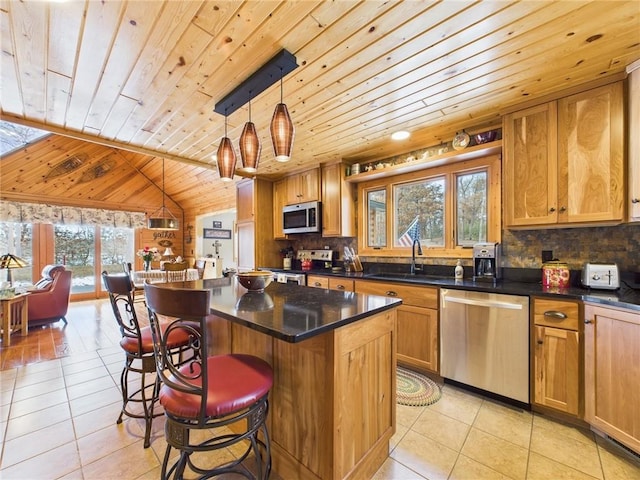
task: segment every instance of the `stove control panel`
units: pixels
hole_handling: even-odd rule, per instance
[[[319,261],[330,262],[333,260],[334,254],[333,250],[327,250],[322,249],[318,250],[298,250],[296,256],[297,260],[301,261],[306,259],[311,260],[315,260]]]

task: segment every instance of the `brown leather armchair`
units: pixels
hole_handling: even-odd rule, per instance
[[[61,319],[66,325],[67,321],[65,317],[67,313],[69,303],[71,284],[72,272],[68,270],[62,265],[46,265],[42,271],[42,278],[29,290],[30,294],[28,298],[28,321],[30,326],[38,325],[55,322]]]

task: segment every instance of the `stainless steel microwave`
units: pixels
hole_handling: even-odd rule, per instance
[[[321,233],[321,203],[317,201],[293,205],[283,206],[283,234],[309,233]]]

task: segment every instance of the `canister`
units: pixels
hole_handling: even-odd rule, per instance
[[[552,261],[543,263],[542,268],[542,285],[545,287],[554,287],[565,288],[570,286],[570,271],[568,266],[566,263],[557,261]]]

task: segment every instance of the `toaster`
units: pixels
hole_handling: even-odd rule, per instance
[[[581,282],[583,286],[598,289],[611,289],[611,290],[619,288],[619,273],[617,264],[607,264],[585,263],[583,266],[581,278]]]

